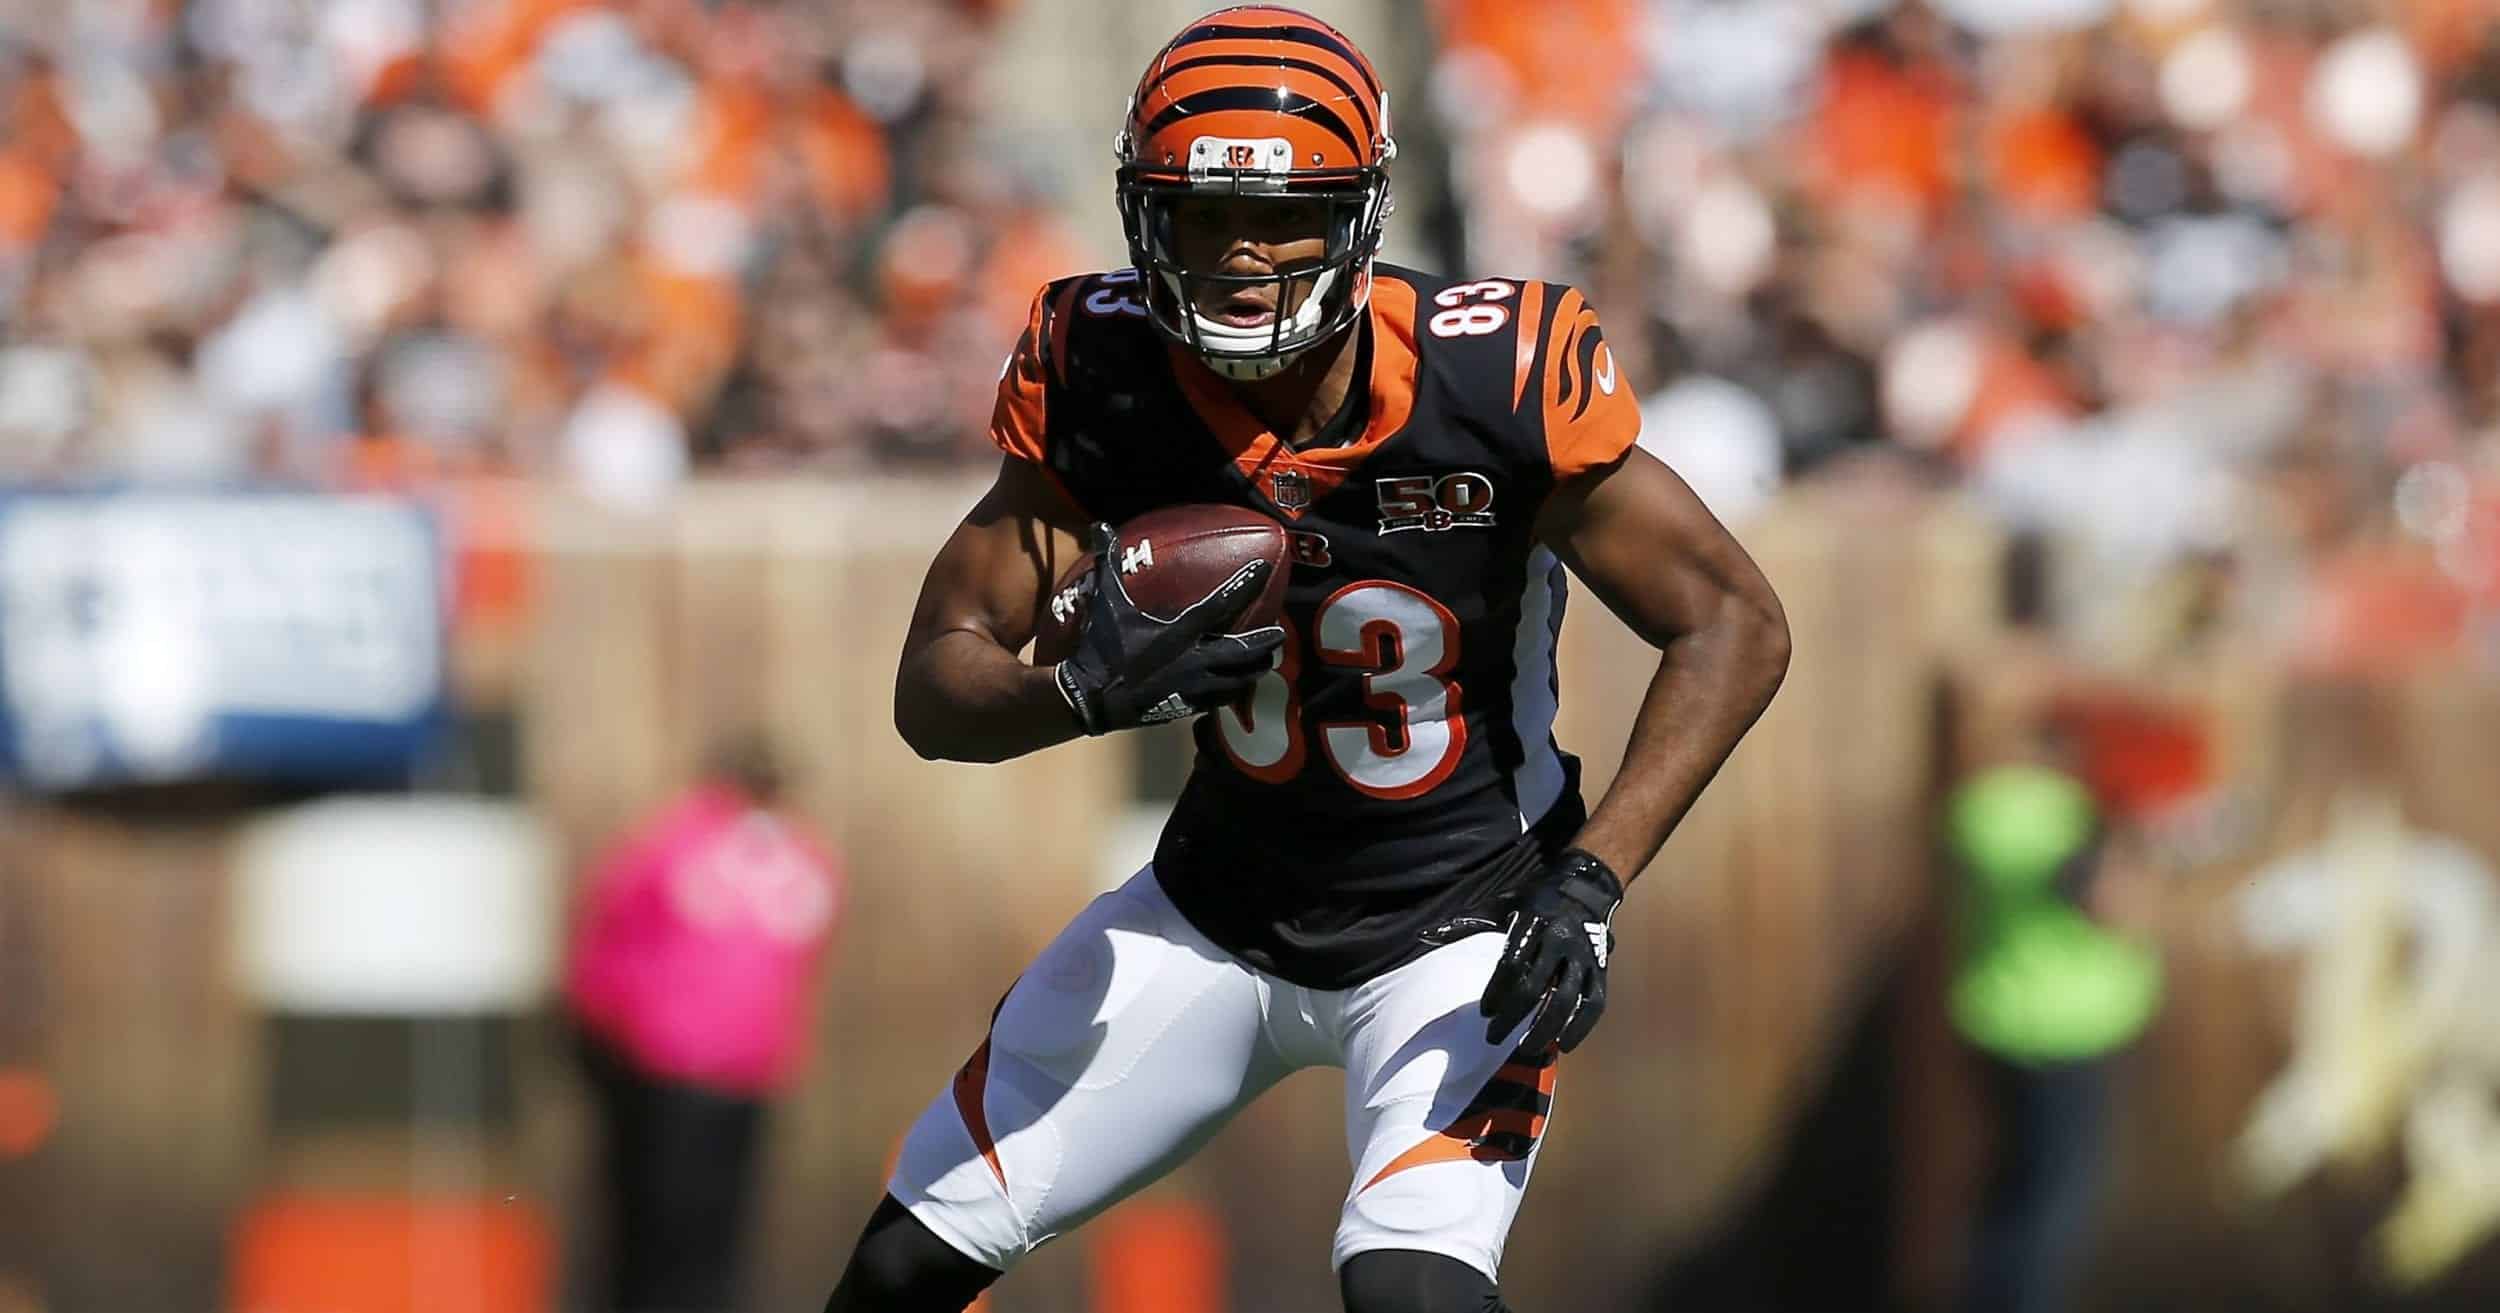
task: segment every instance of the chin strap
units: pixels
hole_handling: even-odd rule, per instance
[[[1224,378],[1235,381],[1252,382],[1269,378],[1281,372],[1303,353],[1305,349],[1278,356],[1246,357],[1201,355],[1200,359],[1211,371]]]

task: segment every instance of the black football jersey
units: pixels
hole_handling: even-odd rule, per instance
[[[1212,940],[1259,968],[1307,987],[1338,989],[1399,965],[1439,941],[1498,919],[1502,899],[1585,820],[1576,761],[1555,744],[1555,649],[1567,592],[1565,571],[1533,533],[1540,508],[1558,479],[1620,460],[1638,435],[1638,410],[1584,296],[1565,286],[1510,279],[1456,281],[1376,264],[1368,304],[1364,425],[1338,445],[1288,448],[1235,398],[1226,383],[1148,324],[1131,270],[1066,279],[1045,287],[1002,381],[992,436],[1009,455],[1041,463],[1087,518],[1120,523],[1154,508],[1192,502],[1256,508],[1286,525],[1293,553],[1281,657],[1245,707],[1203,715],[1196,727],[1197,763],[1160,841],[1154,870],[1176,905]]]

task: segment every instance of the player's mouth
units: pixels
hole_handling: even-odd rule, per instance
[[[1276,317],[1271,289],[1238,291],[1214,303],[1206,312],[1210,318],[1229,327],[1242,328],[1264,327],[1273,323]]]

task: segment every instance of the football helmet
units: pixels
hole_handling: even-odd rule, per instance
[[[1395,155],[1386,94],[1370,61],[1337,28],[1298,10],[1256,4],[1221,10],[1194,22],[1161,48],[1136,86],[1116,147],[1119,206],[1132,262],[1140,274],[1148,316],[1157,328],[1227,378],[1263,379],[1355,323],[1369,302],[1370,271],[1392,203],[1386,166]],[[1208,196],[1289,198],[1318,203],[1326,212],[1326,253],[1315,265],[1305,262],[1255,275],[1186,267],[1173,214],[1180,201]],[[1249,326],[1228,323],[1201,312],[1202,298],[1261,282],[1275,285],[1270,322]]]

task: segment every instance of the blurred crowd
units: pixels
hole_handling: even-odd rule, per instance
[[[1446,139],[1458,261],[1473,271],[1568,278],[1590,286],[1648,403],[1650,442],[1733,520],[1800,472],[1881,450],[1964,484],[2015,524],[2080,543],[2060,588],[2074,635],[2113,654],[2144,656],[2241,607],[2322,665],[2365,666],[2469,643],[2500,579],[2500,0],[1397,0],[1386,21],[1429,24],[1438,54],[1401,118]],[[626,505],[656,500],[691,470],[851,472],[979,461],[992,380],[1036,284],[1096,260],[1069,222],[1108,202],[1106,179],[1057,177],[985,90],[1013,0],[0,0],[0,480],[275,478],[369,488],[475,473],[555,476]]]
[[[834,470],[952,462],[978,447],[992,380],[1038,282],[1082,265],[1042,178],[983,114],[983,74],[1008,0],[857,0],[837,5],[630,0],[12,0],[0,9],[0,480],[282,479],[334,486],[394,486],[472,473],[556,475],[625,504],[659,497],[690,467]]]
[[[2321,666],[2367,667],[2458,647],[2500,578],[2500,6],[2484,0],[1751,0],[1442,0],[1432,108],[1447,125],[1473,259],[1591,284],[1618,351],[1650,388],[1648,438],[1725,515],[1740,518],[1786,476],[1879,449],[1971,487],[2001,516],[2077,546],[2051,605],[2077,638],[2111,657],[2150,658],[2235,613]]]

